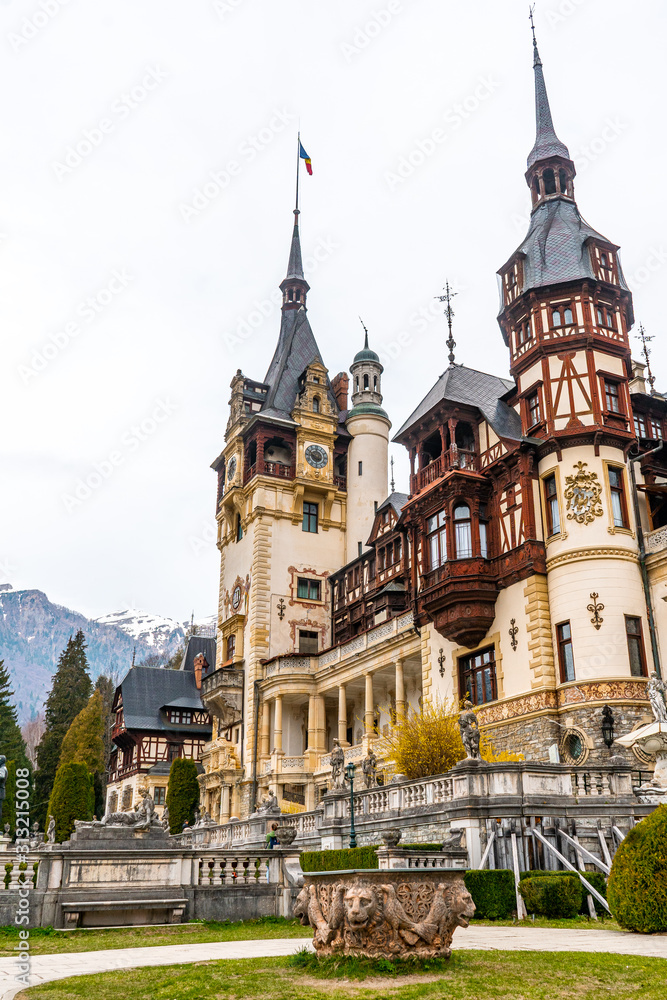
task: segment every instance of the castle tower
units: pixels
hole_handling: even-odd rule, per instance
[[[549,599],[550,619],[543,622],[553,638],[559,705],[576,701],[564,685],[591,681],[585,697],[591,721],[610,684],[621,684],[630,696],[634,688],[623,679],[642,675],[628,653],[632,631],[640,629],[650,658],[647,612],[638,559],[637,531],[626,459],[634,438],[629,383],[632,373],[628,334],[634,321],[632,298],[620,265],[618,247],[592,228],[581,216],[574,195],[575,168],[567,149],[554,130],[540,56],[534,39],[536,139],[527,161],[526,179],[532,198],[531,222],[525,239],[499,272],[502,283],[499,323],[510,353],[512,374],[516,380],[523,435],[535,442],[547,578],[535,578],[535,593]]]
[[[391,423],[387,414],[382,407],[381,379],[383,367],[377,354],[369,348],[368,334],[366,330],[364,348],[356,354],[350,368],[352,379],[352,408],[346,416],[346,426],[352,438],[348,450],[348,477],[346,562],[353,560],[364,550],[372,528],[377,506],[386,499],[388,490],[388,439]]]

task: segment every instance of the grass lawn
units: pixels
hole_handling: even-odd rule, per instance
[[[309,960],[283,958],[224,961],[77,977],[32,988],[18,995],[17,1000],[119,1000],[313,1000],[417,1000],[421,998],[456,1000],[545,1000],[634,1000],[664,1000],[667,961],[609,954],[513,952],[464,952],[454,953],[449,963],[442,960],[423,963],[421,969],[407,974],[387,961],[365,964],[360,960],[336,960],[317,970]]]
[[[55,954],[175,944],[272,938],[312,938],[312,929],[302,927],[298,921],[268,917],[235,923],[210,921],[158,927],[77,930],[64,933],[48,928],[37,928],[30,931],[31,953],[35,955]],[[613,919],[591,921],[581,916],[570,920],[536,917],[534,923],[530,919],[523,921],[523,926],[530,927],[575,928],[585,930],[622,930]],[[13,949],[18,940],[18,928],[0,926],[0,957],[15,955]],[[512,926],[513,920],[473,920],[473,926]]]
[[[30,931],[31,954],[35,955],[58,954],[123,948],[146,947],[162,945],[272,938],[312,938],[312,929],[302,927],[298,921],[269,917],[235,923],[209,921],[167,926],[133,928],[76,930],[63,933],[49,928],[37,928]],[[0,957],[14,956],[13,948],[18,941],[18,928],[0,927]]]

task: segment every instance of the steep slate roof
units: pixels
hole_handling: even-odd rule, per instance
[[[209,665],[209,669],[206,673],[211,673],[215,669],[216,655],[216,639],[212,637],[208,637],[193,635],[187,637],[184,655],[180,670],[194,672],[194,659],[202,651]]]
[[[603,236],[595,231],[582,217],[575,203],[569,200],[558,198],[543,203],[534,210],[527,235],[517,251],[525,255],[523,291],[551,284],[584,278],[595,279],[590,250],[585,241],[591,238],[615,246]],[[627,285],[619,265],[619,280],[622,287],[627,289]]]
[[[127,730],[174,731],[189,733],[210,733],[212,726],[205,727],[197,725],[183,726],[176,726],[167,722],[160,713],[161,708],[185,699],[189,702],[188,707],[204,710],[195,681],[194,672],[151,667],[134,666],[128,673],[121,683],[124,719]]]
[[[299,389],[299,378],[310,364],[316,361],[323,364],[322,358],[308,320],[305,307],[301,306],[298,310],[283,310],[278,344],[264,380],[269,387],[261,414],[291,420],[291,413],[295,405]],[[328,393],[337,413],[337,405],[329,387]]]
[[[377,511],[381,511],[385,506],[390,505],[396,513],[399,517],[402,510],[409,498],[408,494],[393,492],[378,506]]]
[[[305,280],[303,270],[298,221],[298,214],[295,213],[295,221],[290,249],[290,253],[287,272],[286,279],[298,279]]]
[[[528,169],[540,160],[555,156],[560,156],[570,160],[569,149],[558,139],[553,125],[540,56],[534,40],[535,105],[536,111],[536,140],[527,161]]]
[[[501,399],[509,391],[515,388],[514,382],[468,368],[462,365],[452,365],[444,373],[399,430],[393,440],[399,443],[412,426],[443,402],[473,406],[478,409],[500,438],[520,440],[522,436],[520,416]]]

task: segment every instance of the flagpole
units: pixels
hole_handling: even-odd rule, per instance
[[[296,183],[296,200],[295,217],[298,222],[299,206],[299,178],[300,156],[300,132],[299,130],[297,141],[297,160]]]

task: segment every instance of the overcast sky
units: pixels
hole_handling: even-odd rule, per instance
[[[505,376],[509,361],[497,324],[497,271],[525,236],[530,199],[523,175],[534,136],[532,58],[526,0],[378,0],[374,2],[286,0],[1,0],[0,310],[4,346],[0,581],[45,590],[52,600],[94,616],[127,606],[181,618],[215,612],[219,558],[213,541],[215,478],[208,466],[223,447],[230,379],[237,368],[256,380],[264,377],[279,331],[276,287],[285,275],[291,231],[297,127],[313,163],[313,177],[302,176],[302,240],[309,281],[309,318],[331,375],[348,366],[361,341],[360,314],[385,364],[384,402],[396,430],[446,366],[445,326],[434,299],[447,277],[455,288],[457,361]],[[577,164],[576,197],[585,219],[621,248],[624,269],[635,296],[635,313],[653,335],[658,388],[667,385],[662,327],[667,250],[664,190],[665,134],[664,56],[667,8],[651,0],[544,0],[535,13],[555,127]],[[397,489],[407,488],[405,453],[395,446]]]

